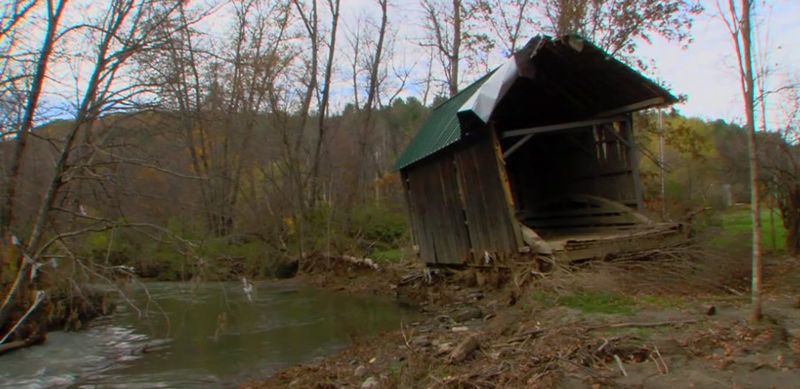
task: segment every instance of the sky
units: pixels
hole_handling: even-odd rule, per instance
[[[639,53],[643,56],[654,60],[657,65],[658,78],[668,83],[675,94],[686,94],[689,101],[677,107],[685,114],[710,119],[722,118],[730,121],[743,122],[744,112],[735,53],[730,36],[721,19],[715,15],[717,9],[714,1],[704,1],[705,12],[696,19],[692,29],[693,41],[685,50],[662,40],[657,40],[651,45],[641,45]],[[771,81],[773,88],[800,76],[800,32],[800,0],[777,0],[768,2],[772,10],[764,9],[760,10],[769,21],[760,23],[758,34],[763,34],[768,31],[769,41],[769,62],[775,64]],[[776,102],[773,107],[778,110]]]
[[[731,39],[721,19],[717,15],[716,0],[701,0],[706,11],[695,19],[691,32],[694,40],[685,48],[657,37],[651,43],[639,42],[637,55],[655,64],[648,75],[669,86],[674,95],[686,95],[689,100],[675,107],[683,114],[708,119],[720,119],[741,123],[744,115],[736,61]],[[800,78],[800,33],[800,0],[759,0],[758,35],[768,33],[769,61],[774,66],[769,80],[772,88]],[[412,68],[412,79],[422,79],[426,71],[427,52],[418,45],[424,31],[423,17],[418,0],[390,0],[390,25],[397,31],[395,52],[392,60],[397,68]],[[356,24],[356,20],[367,15],[377,16],[379,10],[376,0],[342,0],[342,27],[337,46],[337,74],[334,83],[335,93],[334,110],[341,109],[352,96],[351,76],[347,73],[349,66],[347,34]],[[50,92],[44,99],[74,101],[70,96],[77,92],[86,74],[78,54],[75,60],[53,67],[49,87]],[[211,34],[218,34],[225,30],[222,26],[231,23],[230,15],[222,7],[197,26]],[[77,0],[66,21],[75,22],[92,13],[94,2],[90,0]],[[768,101],[770,128],[781,123],[777,101]],[[77,54],[86,42],[82,35],[76,35],[69,45]],[[407,85],[401,96],[419,95],[420,86]],[[499,65],[504,58],[499,48],[491,57],[491,65]],[[479,71],[463,78],[462,88],[484,72]],[[216,0],[197,0],[193,5],[201,6]]]
[[[734,48],[730,35],[718,14],[716,0],[703,0],[704,12],[695,19],[691,32],[694,40],[685,48],[660,38],[654,39],[651,44],[641,42],[637,53],[640,57],[651,60],[656,65],[649,76],[667,84],[675,95],[687,95],[688,101],[675,107],[683,114],[712,120],[718,118],[739,123],[743,122],[744,112]],[[758,34],[769,33],[769,62],[774,65],[770,81],[773,88],[800,77],[800,45],[800,0],[766,0],[765,4],[759,3]],[[420,49],[412,41],[422,33],[422,16],[417,1],[396,1],[392,10],[394,15],[391,19],[400,36],[412,38],[402,44],[397,54],[407,58],[404,62],[411,63],[408,57],[421,56]],[[375,0],[343,0],[344,9],[361,9],[360,13],[368,13],[376,9]],[[777,110],[777,103],[768,101],[768,106]],[[775,122],[779,121],[775,113],[768,121]],[[352,17],[360,12],[347,12]],[[500,57],[499,51],[495,56]]]

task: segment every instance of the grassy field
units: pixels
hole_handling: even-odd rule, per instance
[[[711,244],[718,247],[733,248],[750,248],[752,242],[751,238],[752,224],[749,206],[734,206],[715,215],[713,224],[715,228],[710,240]],[[762,208],[761,212],[762,234],[763,249],[767,251],[781,251],[785,250],[786,231],[784,227],[778,210],[774,210],[774,229],[770,219],[770,208]]]

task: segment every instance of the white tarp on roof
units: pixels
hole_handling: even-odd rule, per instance
[[[506,93],[518,76],[518,71],[515,59],[513,56],[502,65],[491,76],[462,106],[458,112],[459,114],[471,112],[477,117],[482,120],[484,124],[488,123],[490,117],[499,101]]]

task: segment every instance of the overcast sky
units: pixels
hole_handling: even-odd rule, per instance
[[[707,119],[721,118],[730,121],[742,122],[743,110],[735,56],[730,37],[717,13],[716,0],[702,0],[706,11],[696,18],[692,31],[693,41],[686,49],[657,38],[650,44],[641,41],[637,55],[653,62],[655,66],[648,75],[667,84],[676,95],[686,95],[689,101],[677,107],[682,113]],[[769,48],[770,62],[774,64],[773,74],[770,78],[773,88],[800,78],[800,9],[800,0],[767,0],[767,5],[759,4],[760,20],[759,35],[769,31]],[[416,79],[422,79],[426,69],[427,53],[417,45],[423,33],[423,17],[418,0],[392,0],[389,21],[397,32],[394,64],[401,68],[412,68]],[[352,96],[350,77],[347,73],[349,67],[348,46],[346,38],[348,28],[352,29],[358,17],[371,14],[376,16],[379,9],[375,0],[342,0],[342,31],[338,41],[337,74],[334,109],[340,109]],[[48,100],[54,100],[74,89],[79,90],[80,81],[74,81],[83,65],[70,63],[53,66]],[[224,9],[219,9],[198,26],[212,36],[226,30],[220,26],[233,22]],[[90,0],[77,0],[66,20],[85,18],[98,5]],[[778,123],[779,110],[775,101],[767,105],[771,108],[771,126]],[[482,70],[462,78],[462,88],[483,72]],[[499,64],[503,58],[499,48],[492,55],[493,66]],[[419,94],[419,87],[408,86],[403,95]],[[79,34],[71,45],[75,48],[82,47]],[[194,5],[201,6],[208,1],[198,0]]]
[[[689,97],[688,102],[678,107],[685,114],[713,119],[718,118],[741,121],[744,115],[735,54],[730,36],[723,23],[716,15],[716,6],[714,1],[704,1],[706,12],[697,19],[693,27],[694,42],[686,50],[662,41],[657,41],[652,45],[640,45],[640,55],[656,60],[658,77],[670,84],[675,93],[685,94]],[[765,9],[760,10],[769,18],[769,23],[759,26],[760,35],[769,30],[769,62],[776,64],[772,79],[773,87],[789,81],[792,76],[797,80],[800,63],[800,0],[775,0],[769,1],[771,10]]]
[[[655,65],[650,76],[666,83],[676,95],[681,94],[688,96],[688,101],[678,106],[679,110],[687,115],[711,119],[722,118],[729,121],[741,122],[743,115],[743,106],[738,77],[738,69],[730,35],[719,17],[715,0],[703,0],[705,12],[696,19],[692,30],[693,42],[685,49],[662,39],[655,39],[650,45],[643,41],[639,46],[638,56],[653,60]],[[791,78],[797,79],[800,68],[800,24],[800,0],[768,0],[766,7],[759,3],[761,18],[769,21],[759,26],[759,33],[769,32],[770,62],[776,64],[771,81],[773,86],[785,83]],[[422,17],[417,1],[395,1],[391,19],[400,36],[410,38],[411,42],[404,42],[398,52],[406,57],[406,62],[412,63],[416,57],[424,54],[412,41],[421,34]],[[346,19],[362,13],[376,11],[375,0],[343,0],[343,6],[348,10],[362,9],[358,12],[342,12]],[[499,49],[495,56],[500,59]]]

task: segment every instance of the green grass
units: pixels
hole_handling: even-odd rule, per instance
[[[619,314],[628,315],[634,314],[637,310],[636,304],[635,300],[627,296],[606,292],[579,292],[560,297],[558,302],[561,305],[580,310],[585,313]]]
[[[534,291],[531,296],[533,302],[541,307],[550,308],[557,306],[563,306],[579,310],[584,313],[590,313],[632,315],[642,308],[655,308],[662,309],[679,308],[685,305],[684,299],[676,296],[646,295],[627,296],[617,293],[601,291],[581,291],[573,292],[567,295],[559,296],[555,294],[538,291]]]
[[[404,257],[403,251],[399,247],[394,249],[390,249],[378,251],[374,251],[371,255],[373,259],[379,262],[400,262]]]
[[[718,216],[720,229],[719,233],[712,235],[710,242],[713,246],[721,248],[729,248],[734,247],[747,248],[751,247],[752,221],[749,207],[745,206],[736,206],[720,212]],[[762,206],[761,213],[762,237],[762,248],[769,251],[781,251],[785,250],[786,229],[784,228],[779,211],[774,210],[774,230],[770,218],[770,209]]]
[[[682,298],[675,296],[651,295],[641,295],[636,297],[636,301],[638,305],[648,306],[655,307],[663,309],[674,308],[678,308],[683,306],[684,302]]]
[[[542,306],[546,307],[563,306],[579,310],[584,313],[618,314],[629,315],[636,313],[638,308],[636,299],[623,295],[609,292],[583,291],[574,292],[561,296],[537,291],[532,294],[533,301]]]

